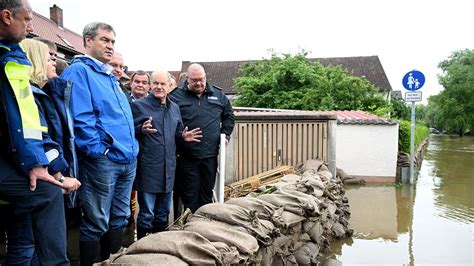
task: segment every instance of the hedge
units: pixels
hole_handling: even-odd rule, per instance
[[[399,151],[404,151],[402,152],[410,153],[410,121],[400,121],[399,130]],[[422,124],[418,124],[418,122],[415,126],[415,148],[425,139],[429,137],[429,128]]]

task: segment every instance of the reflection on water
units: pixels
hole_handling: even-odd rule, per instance
[[[444,136],[432,136],[415,185],[396,185],[353,187],[347,188],[346,193],[351,205],[352,213],[350,224],[355,233],[353,237],[334,242],[331,246],[331,253],[326,257],[336,259],[344,264],[427,264],[472,265],[474,248],[473,244],[474,212],[473,195],[474,163],[474,138],[470,137],[463,138]]]

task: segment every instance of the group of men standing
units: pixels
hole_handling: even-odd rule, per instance
[[[107,23],[90,23],[84,27],[83,38],[86,54],[74,58],[60,77],[72,82],[71,108],[74,119],[75,142],[79,159],[79,171],[78,178],[82,184],[79,190],[83,214],[80,230],[80,249],[81,265],[90,265],[120,250],[122,234],[130,214],[130,197],[133,184],[138,192],[139,212],[137,223],[138,237],[166,229],[173,190],[181,197],[184,206],[194,212],[202,205],[212,202],[212,190],[215,181],[220,134],[225,134],[228,142],[234,126],[233,112],[229,101],[221,89],[206,82],[205,68],[198,64],[189,65],[186,81],[170,93],[173,79],[167,71],[155,71],[148,78],[150,91],[139,100],[130,98],[136,96],[124,94],[113,72],[115,66],[109,64],[114,54],[115,30]],[[27,0],[1,0],[0,41],[1,76],[0,99],[2,103],[0,110],[1,119],[0,136],[1,145],[0,160],[0,199],[5,199],[15,206],[15,212],[31,212],[33,221],[33,230],[41,263],[59,265],[68,263],[66,255],[66,233],[61,184],[47,174],[48,161],[42,147],[41,134],[37,134],[37,113],[28,101],[30,87],[11,75],[10,66],[18,63],[13,52],[22,54],[18,44],[31,30],[32,12]],[[17,94],[17,84],[23,85]]]

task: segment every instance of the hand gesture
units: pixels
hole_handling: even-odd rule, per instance
[[[43,180],[49,182],[58,186],[63,187],[63,184],[55,179],[55,178],[48,173],[47,168],[46,168],[42,166],[38,166],[33,168],[29,171],[30,185],[30,190],[35,192],[37,180]]]
[[[75,178],[69,177],[65,177],[65,179],[62,184],[64,189],[68,190],[67,191],[67,193],[71,193],[78,189],[81,185],[80,181]]]
[[[157,129],[152,128],[152,117],[148,117],[150,118],[144,122],[141,129],[143,134],[152,134],[157,132]]]
[[[185,127],[182,134],[183,139],[188,142],[200,142],[200,140],[202,137],[202,131],[199,129],[201,128],[196,128],[190,131],[188,131],[188,127]]]

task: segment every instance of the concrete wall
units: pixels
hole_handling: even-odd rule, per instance
[[[337,167],[342,169],[350,175],[365,177],[380,177],[395,178],[396,174],[396,167],[398,147],[398,124],[394,125],[353,125],[337,124],[337,134],[336,153]]]

